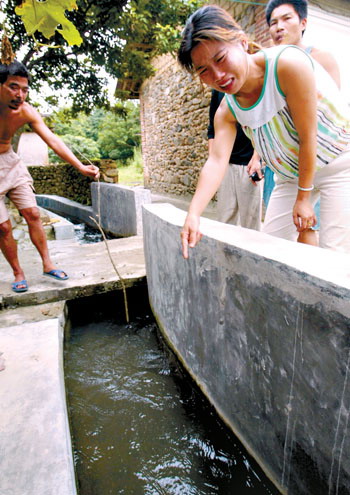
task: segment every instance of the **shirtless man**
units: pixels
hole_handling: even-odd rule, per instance
[[[95,179],[99,178],[99,168],[93,165],[83,165],[78,159],[67,147],[60,138],[51,132],[44,122],[37,110],[25,101],[28,93],[29,74],[25,66],[17,60],[8,65],[0,64],[0,249],[13,270],[15,280],[12,285],[12,289],[16,292],[23,292],[28,290],[28,284],[18,258],[16,242],[13,237],[11,224],[4,200],[7,195],[18,209],[28,225],[31,240],[41,256],[43,267],[43,274],[50,276],[58,280],[65,280],[69,277],[65,272],[56,268],[49,255],[46,237],[41,221],[32,185],[33,181],[25,165],[21,162],[20,158],[13,150],[11,144],[12,137],[18,129],[27,124],[65,161],[69,163],[84,175]]]
[[[314,47],[307,47],[303,42],[303,35],[307,25],[307,9],[308,5],[306,0],[270,0],[267,4],[265,9],[266,19],[269,26],[269,31],[274,45],[279,45],[284,44],[295,45],[303,49],[313,57],[332,77],[340,89],[340,74],[339,67],[333,55],[326,51],[321,50]],[[316,233],[312,228],[299,234],[298,241],[304,243],[317,246],[318,244]]]

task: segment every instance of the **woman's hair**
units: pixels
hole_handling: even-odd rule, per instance
[[[16,60],[15,60],[9,64],[0,64],[0,84],[1,84],[5,83],[8,77],[11,76],[17,76],[27,78],[29,82],[30,80],[30,76],[29,72],[25,66],[20,62]]]
[[[194,12],[188,19],[182,34],[182,39],[180,47],[178,51],[178,61],[188,72],[193,72],[193,64],[191,54],[192,50],[200,43],[204,41],[235,42],[248,40],[248,53],[254,53],[260,49],[259,45],[249,40],[239,24],[237,23],[227,11],[216,5],[209,5],[201,8]]]

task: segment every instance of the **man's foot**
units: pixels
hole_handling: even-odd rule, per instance
[[[62,270],[58,269],[54,269],[47,272],[43,272],[43,275],[49,276],[56,279],[57,280],[66,280],[69,278],[67,274]]]
[[[12,290],[17,293],[24,292],[28,290],[28,284],[26,280],[24,278],[24,280],[13,282],[11,286]]]

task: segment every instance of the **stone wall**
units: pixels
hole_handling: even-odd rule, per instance
[[[157,74],[143,86],[141,104],[142,140],[145,180],[145,185],[154,191],[176,194],[194,193],[198,173],[207,153],[206,130],[207,110],[210,99],[210,91],[201,87],[198,82],[184,72],[178,70],[176,62],[169,56],[156,60]]]
[[[67,164],[54,164],[46,166],[28,166],[28,170],[33,178],[35,191],[38,194],[45,194],[61,196],[68,199],[78,202],[84,205],[91,205],[91,194],[90,189],[91,179],[81,174],[73,167]],[[118,176],[117,163],[112,160],[94,160],[93,163],[100,168],[101,174],[101,182],[118,183]]]

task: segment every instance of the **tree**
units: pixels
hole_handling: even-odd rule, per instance
[[[66,16],[78,30],[82,39],[81,45],[68,46],[62,36],[62,32],[56,30],[49,42],[38,29],[33,33],[35,39],[28,36],[21,19],[14,10],[19,4],[18,0],[2,0],[2,10],[6,16],[5,27],[14,51],[25,55],[18,58],[27,65],[33,76],[32,86],[38,90],[42,81],[47,81],[54,93],[48,97],[49,102],[57,103],[57,92],[65,88],[69,90],[73,103],[73,111],[90,111],[94,106],[109,107],[106,85],[106,78],[101,76],[100,71],[103,68],[108,76],[121,79],[133,78],[142,81],[154,72],[150,61],[154,56],[177,50],[180,29],[188,15],[200,4],[199,0],[77,0],[77,10],[66,11]],[[39,0],[25,0],[36,6]],[[50,0],[52,5],[64,0]],[[47,45],[59,47],[51,48]]]
[[[106,114],[99,127],[99,132],[98,143],[102,158],[110,158],[118,161],[124,163],[133,156],[135,148],[140,145],[141,137],[140,129],[139,106],[127,101],[125,108],[127,113],[123,116],[110,112]]]
[[[82,154],[90,159],[97,158],[109,158],[117,160],[121,164],[125,164],[129,158],[132,158],[136,149],[140,146],[140,130],[139,105],[129,101],[117,105],[114,111],[108,111],[101,109],[96,109],[88,115],[81,113],[74,118],[69,108],[62,109],[52,115],[46,120],[48,125],[60,136],[73,151],[79,155]],[[54,157],[50,155],[50,160],[57,161]]]
[[[68,133],[60,136],[65,143],[82,161],[98,159],[100,158],[100,154],[99,149],[95,141],[86,137]],[[50,163],[60,163],[65,162],[60,157],[49,148],[49,159]]]

